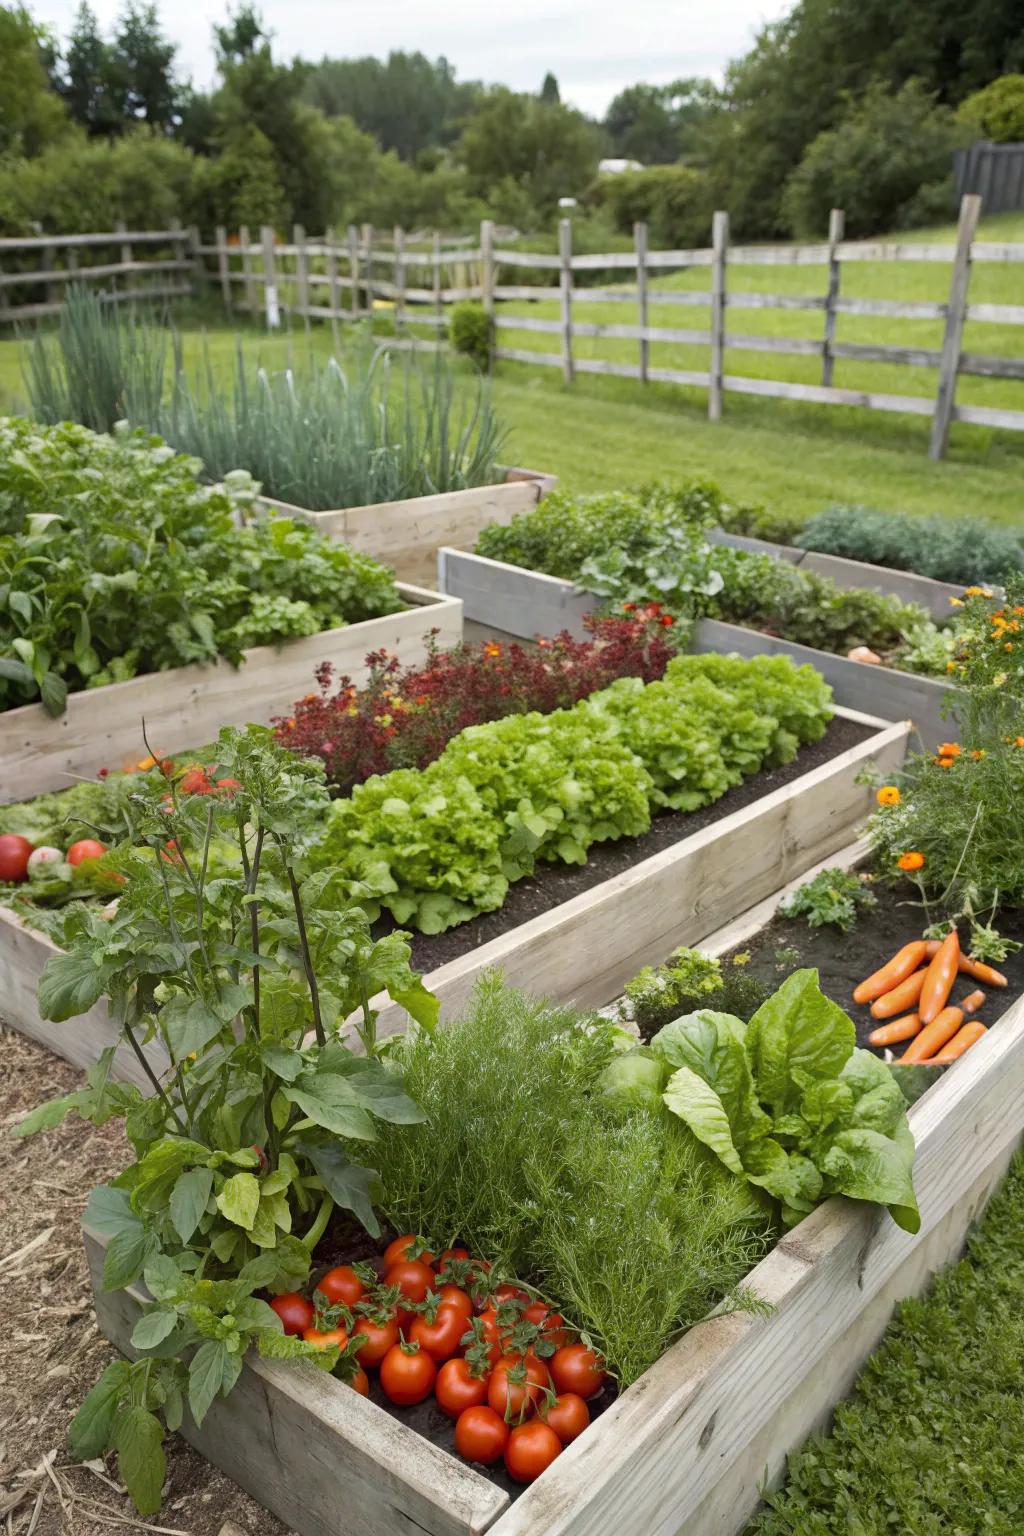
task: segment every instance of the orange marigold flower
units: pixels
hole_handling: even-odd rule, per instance
[[[938,749],[939,755],[954,757],[959,756],[961,752],[961,747],[958,743],[952,742],[940,744]]]
[[[624,612],[631,612],[635,611],[636,605],[631,602],[624,602],[622,606]]]
[[[497,642],[489,641],[484,645],[484,654],[489,657],[498,657],[501,653],[501,646]]]
[[[543,637],[539,637],[537,643],[540,648],[550,648],[552,642],[548,639]]]
[[[936,759],[938,767],[945,769],[948,769],[953,765],[954,759],[950,757],[943,756]]]
[[[893,785],[886,785],[879,788],[876,795],[877,802],[882,806],[894,806],[899,804],[901,800],[901,794],[899,788]]]
[[[983,749],[977,749],[972,751],[970,755],[973,760],[979,761],[986,756],[986,751]]]
[[[1024,735],[1020,735],[1016,737],[1014,744],[1018,747],[1024,747]]]
[[[900,855],[897,861],[899,869],[909,872],[917,871],[924,867],[925,861],[924,855],[918,851],[910,851]]]

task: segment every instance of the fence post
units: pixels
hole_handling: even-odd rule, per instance
[[[729,217],[727,211],[714,212],[712,228],[711,313],[711,331],[708,409],[709,419],[715,421],[721,419],[722,405],[725,338],[726,274]]]
[[[567,384],[572,384],[574,377],[572,346],[572,227],[571,220],[567,218],[559,220],[560,294],[563,380]]]
[[[951,273],[950,288],[928,456],[935,461],[945,456],[955,400],[956,383],[966,311],[971,268],[971,250],[981,209],[981,197],[975,194],[967,194],[961,202],[954,259]]]
[[[250,275],[250,260],[248,252],[250,241],[250,233],[247,225],[241,224],[238,232],[241,257],[241,269],[243,277],[242,291],[243,297],[242,307],[247,311],[252,311],[255,307],[255,297]]]
[[[439,322],[437,329],[437,339],[442,341],[444,311],[442,271],[442,254],[441,235],[439,229],[434,229],[432,241],[433,283],[435,312]]]
[[[405,260],[405,235],[402,227],[397,225],[393,229],[394,261],[394,319],[396,336],[399,334],[405,322],[405,291],[406,283]]]
[[[280,324],[280,308],[276,283],[275,258],[275,233],[272,226],[262,225],[261,235],[263,266],[264,310],[267,329],[276,330]]]
[[[122,266],[130,266],[132,259],[132,247],[129,241],[121,241],[119,251],[119,261]],[[118,219],[115,223],[115,231],[119,233],[125,232],[127,228],[124,219]],[[114,277],[114,291],[118,290],[118,280],[121,274]],[[125,273],[125,277],[130,279],[130,273]]]
[[[648,245],[648,228],[645,222],[636,222],[634,226],[634,239],[637,273],[637,297],[638,327],[645,332],[648,325],[648,294],[646,261]],[[639,371],[640,381],[646,385],[648,379],[649,357],[649,343],[646,337],[642,335],[639,346]]]
[[[227,237],[226,227],[217,225],[215,231],[215,239],[217,250],[217,258],[219,279],[224,306],[227,313],[231,314],[233,307],[233,303],[228,256]]]
[[[828,280],[825,307],[825,319],[822,358],[822,385],[832,386],[834,366],[833,348],[837,322],[836,306],[839,295],[841,275],[841,264],[836,253],[837,247],[843,239],[845,222],[844,211],[840,209],[831,209],[828,236]]]
[[[57,281],[46,283],[44,289],[46,303],[55,303],[60,307],[63,302],[62,285],[58,279]],[[45,271],[56,271],[57,253],[55,245],[47,245],[44,249],[42,255],[43,267]],[[5,291],[0,287],[0,301],[5,297]]]
[[[186,292],[200,293],[200,283],[204,292],[209,275],[206,268],[205,259],[201,252],[201,239],[198,225],[193,224],[188,227],[188,241],[191,254],[191,273],[186,275],[184,286]]]
[[[326,269],[328,280],[328,301],[331,314],[332,338],[335,350],[339,348],[339,333],[338,322],[342,312],[338,275],[338,260],[336,239],[332,230],[328,230],[325,238],[326,250]]]
[[[481,265],[481,300],[485,313],[493,319],[495,308],[494,222],[488,218],[481,222],[480,231]]]
[[[188,237],[179,218],[175,217],[168,222],[171,233],[171,242],[173,247],[174,259],[180,261],[185,261]],[[191,286],[186,279],[182,279],[185,291],[191,291]]]
[[[374,226],[370,223],[364,223],[362,227],[365,267],[365,310],[372,317],[374,305],[375,290],[373,264]]]
[[[295,223],[293,227],[293,242],[296,248],[296,286],[297,308],[302,313],[307,334],[311,331],[310,317],[308,313],[309,302],[308,259],[306,247],[306,234],[303,225]]]
[[[360,310],[359,295],[359,238],[358,231],[355,225],[350,224],[347,229],[347,241],[351,283],[350,296],[350,308],[353,315],[358,315]]]

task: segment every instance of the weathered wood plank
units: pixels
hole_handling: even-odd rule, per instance
[[[956,404],[952,410],[952,420],[961,422],[1019,431],[1024,430],[1024,411]]]
[[[836,254],[837,248],[844,235],[844,212],[840,209],[831,209],[828,236],[828,281],[825,302],[825,315],[822,360],[822,374],[821,381],[824,386],[831,386],[833,382],[834,360],[834,346],[836,331],[837,304],[841,279],[841,265]]]
[[[229,1399],[216,1398],[199,1430],[187,1412],[181,1433],[193,1446],[302,1536],[481,1536],[509,1501],[503,1490],[331,1376],[304,1363],[263,1360],[250,1353]],[[101,1290],[105,1242],[85,1225],[83,1231],[99,1328],[122,1352],[133,1356],[129,1338],[146,1293],[140,1288],[111,1292]]]
[[[645,1536],[736,1536],[756,1506],[762,1478],[778,1482],[788,1453],[828,1420],[836,1400],[849,1390],[863,1361],[884,1332],[897,1299],[920,1292],[936,1271],[961,1253],[966,1233],[1004,1173],[1024,1127],[1024,1004],[1019,1003],[908,1112],[916,1144],[915,1185],[923,1218],[919,1235],[903,1233],[882,1210],[859,1202],[831,1199],[795,1228],[751,1274],[746,1284],[775,1309],[766,1319],[740,1314],[711,1318],[694,1328],[608,1410],[495,1524],[492,1536],[616,1536],[625,1529],[642,1529]]]
[[[727,374],[723,379],[723,387],[726,391],[816,403],[844,405],[894,412],[931,416],[933,412],[933,403],[929,397],[898,395],[808,384],[790,383]]]
[[[563,335],[563,322],[559,319],[528,316],[510,316],[500,312],[495,318],[495,329],[506,331],[518,330],[537,333]]]
[[[570,219],[561,219],[558,226],[560,265],[560,321],[563,382],[570,386],[573,381],[573,280],[572,225]]]
[[[710,420],[717,421],[722,415],[726,314],[726,297],[729,232],[728,213],[720,210],[714,212],[712,226],[711,321],[709,376],[708,415]]]
[[[454,645],[461,636],[461,604],[409,585],[398,589],[408,607],[402,612],[291,641],[280,647],[266,646],[250,649],[240,670],[223,660],[146,675],[129,681],[69,695],[66,712],[52,718],[40,702],[11,709],[0,715],[0,804],[66,787],[75,776],[92,777],[101,766],[119,766],[140,739],[140,721],[145,718],[150,739],[160,752],[173,753],[214,739],[222,725],[242,726],[256,718],[267,722],[273,714],[285,713],[298,696],[309,689],[316,665],[330,659],[338,673],[358,679],[366,677],[365,655],[383,648],[409,662],[423,655],[425,626],[438,626],[441,647]]]
[[[935,302],[917,302],[841,297],[836,301],[836,313],[847,315],[930,320],[945,320],[947,311],[946,303]]]
[[[648,245],[648,228],[645,222],[635,222],[634,227],[634,249],[636,265],[636,297],[638,329],[643,332],[647,330],[649,317],[648,302],[649,287],[646,260]],[[649,340],[641,334],[638,358],[638,371],[641,382],[646,384],[649,362]]]
[[[960,354],[959,373],[1014,380],[1024,380],[1024,359],[1015,359],[964,351]]]
[[[563,360],[561,354],[539,352],[518,348],[496,347],[493,354],[495,359],[558,367],[563,367]]]
[[[823,349],[823,343],[815,339],[807,338],[773,337],[764,335],[734,334],[730,332],[725,342],[726,349],[731,350],[806,356],[821,356]]]
[[[729,293],[727,303],[729,308],[756,310],[775,309],[786,311],[819,311],[826,307],[826,298],[822,296],[785,295],[734,291]]]
[[[934,460],[941,459],[946,453],[953,411],[971,269],[971,248],[981,211],[981,200],[977,195],[969,194],[961,201],[956,250],[951,273],[947,313],[928,456]]]

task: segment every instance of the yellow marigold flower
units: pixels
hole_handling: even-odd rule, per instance
[[[949,601],[952,606],[963,606],[963,600],[959,598],[954,597],[950,597]]]
[[[983,589],[978,586],[970,586],[964,589],[965,593],[965,596],[973,597],[982,595]]]
[[[1006,642],[1004,645],[1004,649],[1009,652],[1013,651],[1015,647],[1013,642]]]
[[[909,851],[900,855],[897,861],[899,868],[907,872],[917,871],[924,867],[925,861],[924,855],[918,851]]]
[[[947,673],[951,673],[955,671],[957,665],[955,661],[950,660],[946,664],[946,669]]]
[[[1002,687],[1008,681],[1008,675],[1006,672],[1002,672],[993,677],[993,687]]]
[[[881,806],[894,806],[899,804],[901,799],[900,790],[895,786],[891,785],[887,785],[879,788],[876,795],[876,799]]]
[[[954,757],[959,756],[962,750],[960,745],[955,742],[941,743],[938,749],[939,755]]]
[[[346,710],[346,715],[353,717],[358,715],[359,711],[356,705],[349,705]]]

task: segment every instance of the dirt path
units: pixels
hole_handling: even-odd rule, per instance
[[[7,1536],[129,1536],[134,1530],[173,1532],[182,1536],[218,1536],[227,1521],[235,1522],[230,1536],[287,1536],[286,1528],[175,1436],[168,1443],[168,1476],[161,1513],[148,1523],[140,1520],[116,1481],[113,1465],[98,1462],[79,1468],[69,1461],[64,1440],[67,1426],[93,1382],[114,1354],[96,1329],[78,1224],[90,1187],[115,1175],[130,1157],[118,1121],[98,1130],[74,1118],[59,1129],[23,1141],[9,1134],[14,1122],[44,1099],[79,1087],[81,1074],[45,1050],[0,1025],[0,1287],[4,1300],[0,1339],[0,1532]]]

